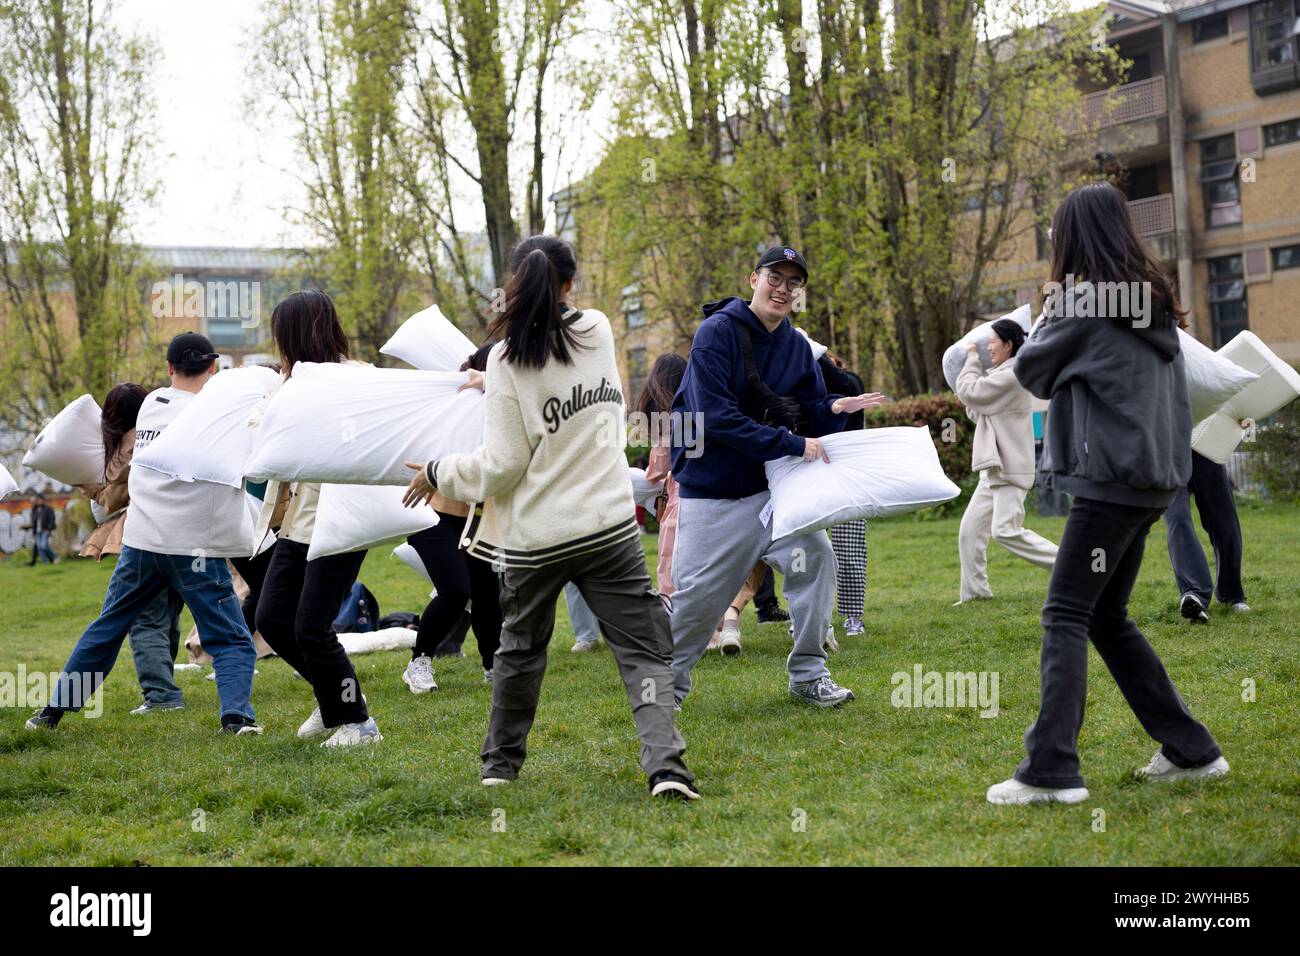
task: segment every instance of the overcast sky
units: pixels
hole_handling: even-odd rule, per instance
[[[162,57],[155,70],[159,137],[155,152],[160,190],[155,206],[139,217],[135,238],[148,245],[300,245],[309,239],[284,219],[283,207],[298,204],[302,186],[284,170],[295,162],[289,137],[273,132],[258,133],[244,109],[248,66],[261,22],[258,0],[121,0],[118,15],[124,30],[152,34],[159,43]],[[585,136],[603,133],[598,115],[585,124]],[[481,212],[468,203],[465,215],[481,219]],[[1074,7],[1090,5],[1084,0],[1070,0]]]

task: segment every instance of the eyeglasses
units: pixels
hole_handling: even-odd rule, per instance
[[[789,292],[796,293],[805,287],[805,280],[797,276],[783,277],[780,273],[770,270],[764,270],[764,274],[767,280],[768,285],[774,289],[779,288],[783,285]]]

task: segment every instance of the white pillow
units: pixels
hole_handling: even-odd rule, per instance
[[[992,368],[992,361],[988,351],[986,341],[992,321],[976,325],[946,350],[942,360],[944,376],[950,389],[955,390],[957,377],[965,363],[967,346],[972,342],[976,342],[981,364],[986,372]],[[1032,315],[1030,303],[1026,303],[997,320],[1008,319],[1015,321],[1028,333],[1031,326]]]
[[[467,381],[467,374],[298,362],[291,377],[268,402],[243,471],[250,480],[266,479],[347,484],[408,484],[413,474],[404,461],[425,462],[455,452],[471,452],[483,443],[484,395],[476,389],[456,390]]]
[[[70,485],[98,484],[104,481],[104,450],[101,427],[101,410],[92,396],[86,394],[75,400],[56,415],[38,435],[22,462],[24,466],[41,472],[58,482]]]
[[[1184,356],[1185,376],[1192,409],[1192,422],[1197,423],[1218,411],[1224,403],[1258,378],[1257,374],[1239,366],[1221,353],[1216,353],[1184,330],[1178,329],[1180,346]]]
[[[407,509],[402,503],[404,489],[388,485],[349,485],[326,483],[321,488],[307,560],[371,548],[398,539],[438,524],[437,512],[427,504]]]
[[[132,459],[133,466],[144,467],[183,481],[206,481],[238,488],[243,484],[242,465],[252,447],[254,430],[249,427],[249,417],[255,406],[280,387],[282,376],[268,367],[252,366],[224,370],[209,380],[161,434]]]
[[[1195,451],[1221,464],[1225,463],[1247,434],[1238,423],[1243,419],[1261,420],[1271,415],[1300,395],[1300,373],[1280,359],[1253,333],[1243,330],[1218,351],[1218,356],[1255,375],[1254,380],[1228,399],[1213,415],[1197,424],[1192,433],[1192,446]]]
[[[477,346],[444,316],[436,304],[407,319],[380,349],[380,353],[398,358],[420,370],[457,372],[468,357],[477,350]]]
[[[630,467],[629,471],[634,501],[653,515],[655,511],[655,500],[663,491],[664,483],[654,484],[647,479],[645,469]]]
[[[372,652],[414,648],[418,631],[403,627],[391,627],[369,632],[348,632],[337,635],[340,644],[349,656]]]
[[[408,543],[399,544],[391,553],[432,585],[432,579],[424,565],[416,549]]]
[[[5,466],[0,462],[0,499],[17,490],[19,486]]]
[[[856,430],[821,437],[830,461],[806,462],[797,457],[787,457],[765,463],[771,496],[770,506],[773,539],[827,528],[858,518],[874,518],[918,510],[956,497],[961,490],[944,474],[927,426]]]

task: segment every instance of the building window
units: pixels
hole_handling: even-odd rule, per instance
[[[1264,126],[1264,140],[1267,147],[1277,146],[1300,141],[1300,118]]]
[[[1265,0],[1252,5],[1250,13],[1251,80],[1257,93],[1268,93],[1300,86],[1300,75],[1296,73],[1297,50],[1296,22],[1297,0]]]
[[[1229,21],[1226,12],[1194,21],[1192,25],[1193,43],[1199,43],[1227,36],[1229,31]]]
[[[1300,268],[1300,244],[1282,247],[1274,248],[1272,252],[1274,270]]]
[[[1235,335],[1248,328],[1247,304],[1243,268],[1243,257],[1239,254],[1208,260],[1209,282],[1207,297],[1211,312],[1214,347],[1218,348],[1230,341]]]
[[[623,288],[621,295],[621,303],[620,307],[625,319],[626,326],[629,330],[645,326],[645,315],[643,303],[639,293],[639,285],[635,283]]]
[[[976,306],[978,315],[985,318],[1002,316],[1017,308],[1017,291],[1013,289],[1004,289],[989,293],[985,297],[978,301]]]
[[[1235,135],[1231,133],[1201,141],[1201,180],[1204,200],[1207,228],[1238,224],[1242,221],[1239,184],[1237,174]]]

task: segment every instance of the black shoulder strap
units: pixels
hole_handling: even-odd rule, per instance
[[[746,373],[746,379],[749,386],[754,391],[756,395],[771,394],[771,390],[762,380],[757,371],[750,334],[742,322],[732,319],[743,355]]]

